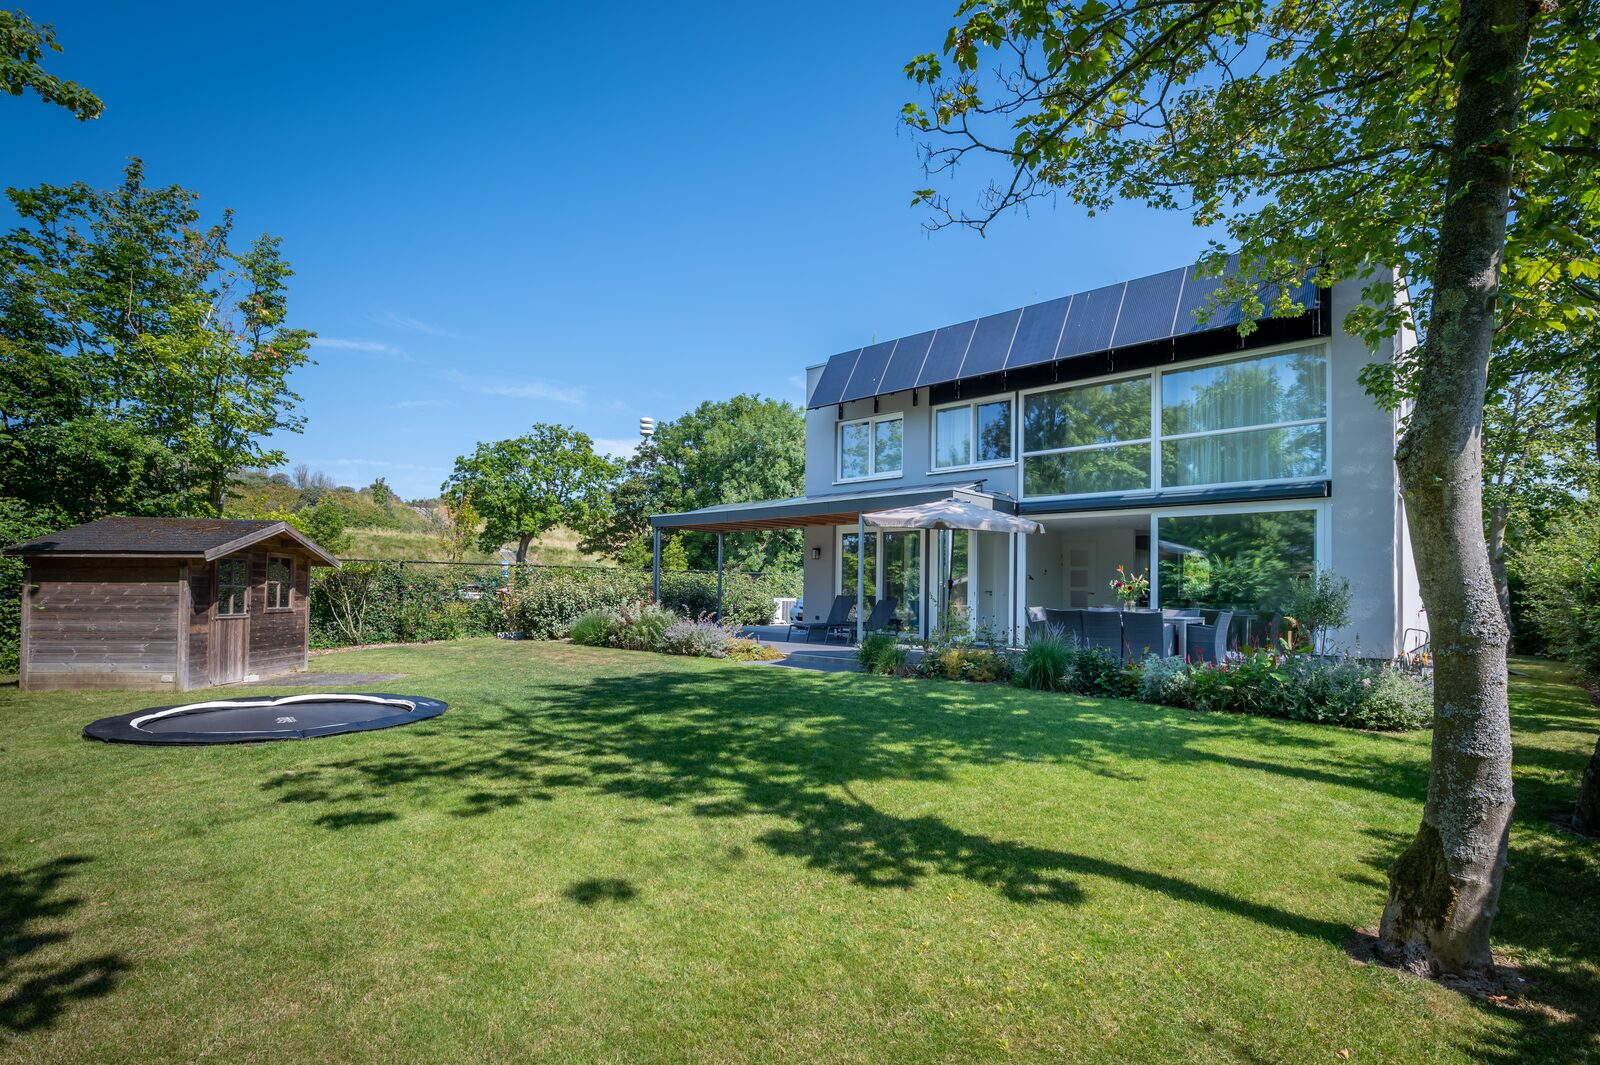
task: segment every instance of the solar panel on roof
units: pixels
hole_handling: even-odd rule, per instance
[[[1222,282],[1220,278],[1198,276],[1198,267],[1190,267],[1186,274],[1185,282],[1172,327],[1172,335],[1179,336],[1238,324],[1240,320],[1240,308],[1237,302],[1216,307],[1204,321],[1197,318],[1197,312],[1208,305],[1210,299]]]
[[[936,331],[931,330],[899,341],[895,348],[888,366],[881,377],[879,386],[882,394],[905,390],[915,387],[925,359]]]
[[[889,362],[897,341],[887,341],[864,348],[859,354],[852,374],[843,392],[842,401],[849,401],[881,394],[878,381]]]
[[[1071,295],[1024,308],[1005,365],[1007,370],[1049,362],[1053,359],[1072,300]]]
[[[1062,359],[1109,349],[1126,282],[1075,295],[1055,357]]]
[[[997,372],[1003,369],[1022,311],[1018,309],[979,319],[959,373],[962,378],[969,378]]]
[[[955,380],[957,376],[977,322],[974,320],[937,330],[917,381],[918,385],[927,385]]]
[[[1120,348],[1171,336],[1174,315],[1184,283],[1186,270],[1181,268],[1128,282],[1110,346]]]
[[[861,348],[836,355],[829,359],[808,402],[809,406],[814,407],[832,405],[842,401],[843,392],[851,375]]]

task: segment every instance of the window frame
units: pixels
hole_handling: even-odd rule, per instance
[[[840,421],[836,424],[834,444],[835,442],[834,484],[856,483],[899,478],[904,475],[906,438],[903,411]],[[851,426],[866,426],[868,437],[868,473],[860,476],[845,476],[843,472],[843,461],[845,452],[842,442],[844,430]],[[885,472],[877,471],[877,425],[893,421],[900,422],[900,444],[901,460],[899,469]]]
[[[1019,438],[1016,449],[1018,499],[1061,500],[1152,496],[1165,488],[1200,489],[1251,486],[1268,486],[1330,477],[1333,465],[1334,425],[1333,355],[1331,345],[1325,340],[1287,342],[1242,352],[1229,352],[1157,367],[1116,373],[1021,390],[1017,394],[1017,429],[1020,433],[1027,396],[1144,377],[1151,378],[1151,406],[1148,436],[1103,444],[1084,445],[1028,452]],[[1319,418],[1162,435],[1163,385],[1167,375],[1208,367],[1269,357],[1301,351],[1318,353],[1323,361],[1325,406],[1323,416]],[[1324,447],[1322,472],[1275,479],[1211,482],[1201,485],[1164,485],[1161,477],[1164,442],[1274,429],[1286,429],[1322,425]],[[1150,488],[1069,494],[1029,495],[1026,491],[1026,458],[1108,448],[1143,443],[1150,447]]]
[[[213,598],[216,605],[216,616],[220,618],[236,618],[249,616],[250,581],[249,559],[234,557],[219,559],[215,565],[214,579],[215,585]],[[239,611],[232,611],[225,608],[224,588],[239,590],[241,607]],[[242,568],[243,578],[241,583],[223,585],[223,568],[237,566]]]
[[[975,399],[952,402],[931,407],[929,413],[930,462],[929,473],[936,474],[1002,467],[1019,463],[1020,441],[1019,394],[1011,392]],[[1006,403],[1011,409],[1011,431],[1008,443],[1010,454],[1003,459],[979,461],[975,458],[966,463],[946,466],[939,463],[938,417],[942,412],[965,407],[968,412],[968,429],[972,455],[976,455],[979,436],[976,410],[980,406]]]
[[[265,611],[270,612],[289,612],[295,610],[295,559],[290,555],[269,554],[267,560],[267,575],[265,591]],[[286,581],[275,581],[273,575],[275,562],[288,566],[288,576]],[[273,591],[275,587],[282,590],[283,605],[273,606]]]

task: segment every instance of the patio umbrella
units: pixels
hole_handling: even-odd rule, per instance
[[[1042,534],[1045,530],[1040,523],[981,506],[959,498],[949,498],[918,505],[865,513],[861,517],[863,524],[885,529],[971,530],[976,531],[1024,534]]]

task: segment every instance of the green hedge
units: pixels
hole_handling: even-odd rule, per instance
[[[313,579],[311,602],[311,644],[318,648],[389,642],[413,642],[510,632],[532,639],[561,639],[579,616],[593,610],[615,610],[650,598],[650,576],[647,572],[615,568],[523,566],[512,570],[509,582],[498,567],[421,565],[398,562],[347,563],[340,571],[318,571]],[[743,625],[770,621],[773,597],[799,595],[801,575],[727,573],[724,577],[724,619]],[[662,574],[662,605],[688,617],[697,617],[715,612],[716,574],[699,572],[666,572]]]

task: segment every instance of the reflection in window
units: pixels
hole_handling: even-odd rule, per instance
[[[289,557],[269,556],[267,572],[266,605],[267,609],[285,609],[291,607],[290,597],[293,580],[293,561]]]
[[[839,428],[839,479],[846,480],[900,473],[903,463],[903,429],[900,415],[842,423]]]
[[[1162,446],[1162,483],[1168,487],[1286,479],[1321,475],[1326,469],[1325,427],[1321,424],[1196,436],[1165,441]]]
[[[1162,375],[1162,436],[1181,434],[1232,430],[1248,427],[1320,419],[1326,416],[1326,364],[1321,350],[1255,357]]]
[[[840,567],[840,594],[856,596],[858,569],[858,532],[846,532],[841,534]],[[877,574],[877,535],[869,532],[866,537],[865,580],[865,601],[869,606],[876,600]]]
[[[1012,403],[1009,398],[950,407],[937,411],[934,416],[934,462],[937,469],[1007,461],[1012,458]]]
[[[971,412],[967,406],[939,410],[935,417],[935,464],[939,467],[965,466],[971,464]]]
[[[1264,638],[1273,615],[1281,613],[1294,579],[1315,573],[1316,511],[1307,510],[1160,517],[1157,522],[1159,545],[1159,600],[1162,607],[1198,607],[1236,611],[1235,633],[1249,640]]]
[[[1066,388],[1027,397],[1024,410],[1024,453],[1097,445],[1120,441],[1149,439],[1151,432],[1151,378],[1145,376],[1102,384]]]

